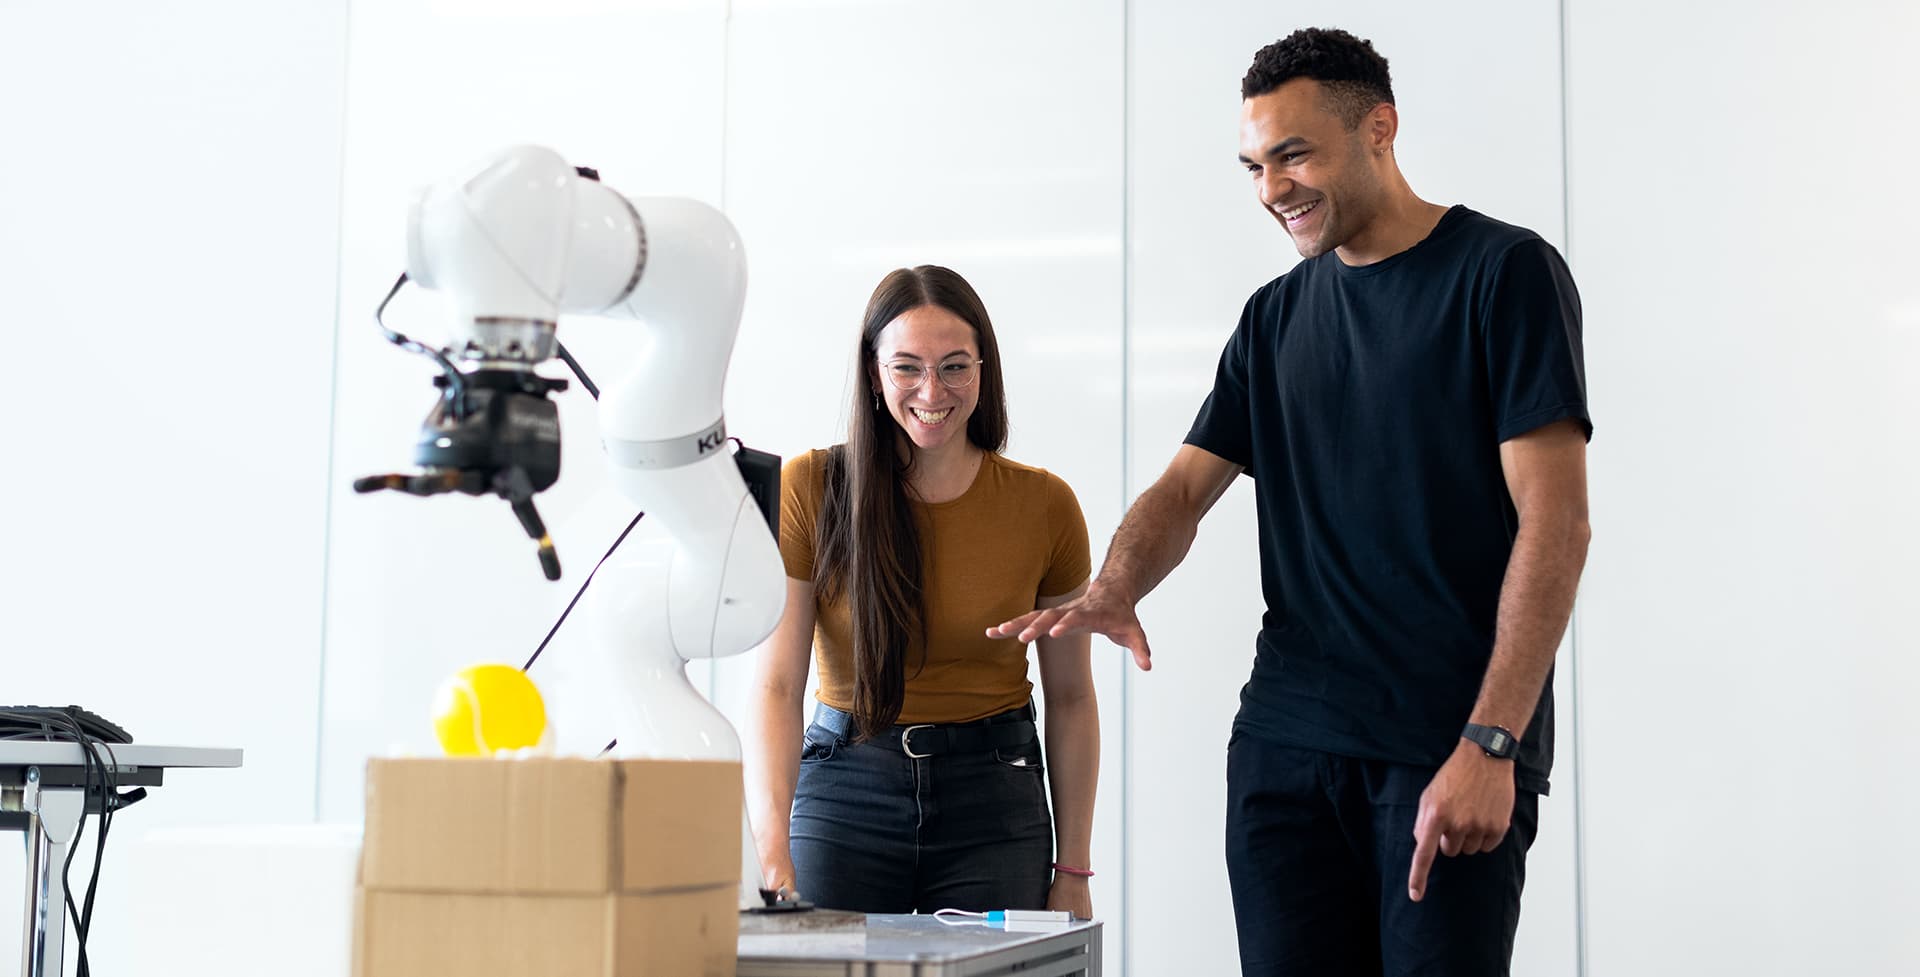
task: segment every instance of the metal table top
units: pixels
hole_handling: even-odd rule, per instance
[[[110,754],[116,767],[167,767],[228,768],[241,766],[243,750],[235,748],[202,748],[131,743],[96,746],[97,755],[105,762]],[[80,744],[71,742],[21,741],[0,741],[0,766],[81,766],[86,762]]]
[[[948,922],[930,915],[916,915],[817,913],[792,916],[743,914],[739,955],[741,973],[816,973],[804,965],[897,965],[883,972],[908,974],[1001,973],[996,964],[1013,965],[1053,951],[1098,944],[1101,922],[1044,923],[984,924],[980,921]],[[1077,965],[1060,973],[1079,973],[1088,962],[1098,974],[1098,953],[1096,948]],[[882,970],[856,968],[851,970],[818,969],[818,973],[878,973]]]

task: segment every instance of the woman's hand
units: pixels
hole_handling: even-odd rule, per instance
[[[1062,910],[1071,912],[1078,919],[1092,919],[1092,909],[1089,879],[1064,873],[1057,873],[1049,890],[1046,908],[1050,910]]]
[[[798,898],[798,892],[795,880],[795,874],[791,858],[770,861],[763,860],[762,867],[763,883],[765,888],[776,891],[783,898]]]

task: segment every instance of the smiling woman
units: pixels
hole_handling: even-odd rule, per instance
[[[749,784],[763,870],[770,887],[797,889],[822,906],[870,912],[1052,908],[1091,916],[1087,869],[1098,758],[1098,723],[1085,635],[1037,641],[1046,707],[1046,756],[1052,760],[1051,809],[1024,642],[985,637],[987,625],[1082,593],[1091,568],[1086,526],[1074,493],[1060,478],[1001,457],[1008,425],[997,343],[983,303],[968,283],[948,268],[923,266],[889,273],[869,301],[856,349],[857,388],[847,443],[795,457],[783,472],[781,547],[790,580],[786,614],[759,661],[754,701],[757,748]],[[814,658],[822,675],[814,721],[801,732],[802,693]]]

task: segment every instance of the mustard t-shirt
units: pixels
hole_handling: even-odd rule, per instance
[[[987,639],[984,629],[1034,609],[1039,598],[1066,595],[1088,581],[1091,565],[1086,523],[1073,492],[1059,476],[987,452],[972,485],[958,498],[938,504],[911,503],[919,521],[923,559],[927,649],[916,643],[907,650],[905,697],[899,723],[958,722],[982,718],[1024,705],[1031,695],[1025,645],[1012,639]],[[816,517],[824,490],[825,450],[816,450],[790,459],[783,468],[780,546],[789,577],[813,580]],[[852,711],[854,678],[850,615],[844,598],[829,604],[816,598],[815,654],[820,677],[818,700],[840,710]]]

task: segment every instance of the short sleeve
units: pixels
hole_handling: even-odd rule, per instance
[[[1496,271],[1484,320],[1484,354],[1497,442],[1503,442],[1558,420],[1577,419],[1589,440],[1593,433],[1585,389],[1580,301],[1570,271],[1559,253],[1544,240],[1533,238],[1509,248]]]
[[[1250,468],[1252,460],[1251,429],[1251,404],[1248,379],[1249,354],[1254,324],[1258,318],[1256,307],[1261,293],[1256,293],[1245,306],[1238,326],[1230,338],[1219,360],[1214,385],[1184,440],[1242,468]]]
[[[1090,545],[1084,515],[1071,488],[1058,476],[1048,473],[1046,477],[1047,505],[1047,522],[1051,537],[1048,569],[1041,582],[1038,593],[1039,597],[1056,597],[1070,593],[1088,581],[1091,573]]]
[[[819,481],[823,452],[810,451],[794,456],[785,463],[782,470],[779,545],[787,576],[799,580],[813,580],[815,522],[821,493]]]

